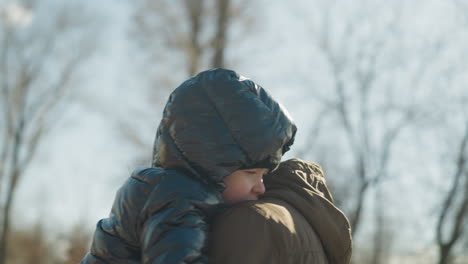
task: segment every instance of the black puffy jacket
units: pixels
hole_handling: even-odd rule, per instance
[[[109,217],[98,222],[90,252],[80,263],[207,263],[207,258],[205,253],[209,218],[222,201],[221,194],[224,188],[223,178],[236,170],[250,168],[264,168],[275,169],[293,141],[296,128],[287,113],[262,87],[230,70],[222,69],[214,69],[200,73],[181,84],[170,96],[165,108],[157,133],[154,147],[153,168],[149,168],[136,170],[118,192]]]

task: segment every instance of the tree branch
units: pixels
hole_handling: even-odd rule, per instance
[[[219,68],[224,67],[224,53],[226,46],[226,38],[228,26],[230,22],[230,0],[216,0],[217,6],[217,14],[216,33],[213,38],[214,54],[212,61],[212,68]]]
[[[202,54],[202,50],[199,38],[201,30],[201,19],[203,15],[203,0],[185,0],[185,7],[189,15],[187,16],[190,28],[190,33],[189,41],[187,44],[187,56],[189,61],[188,68],[188,72],[191,77],[198,71],[200,62],[200,55]]]
[[[456,192],[458,186],[465,169],[466,163],[466,149],[468,142],[468,122],[467,124],[464,136],[461,142],[457,157],[457,166],[453,178],[453,182],[451,187],[449,191],[443,204],[442,210],[437,221],[436,234],[437,241],[440,246],[448,245],[449,246],[453,244],[458,237],[456,236],[458,227],[457,226],[457,221],[459,220],[456,220],[454,229],[452,230],[451,237],[448,242],[444,242],[443,235],[443,225],[445,224],[448,214],[449,208],[453,206],[455,196]],[[466,208],[463,212],[463,204],[459,213],[466,212]],[[457,216],[457,219],[460,217],[462,216]]]
[[[315,143],[322,128],[322,124],[332,109],[326,106],[325,105],[317,115],[315,119],[312,123],[313,127],[311,131],[306,138],[306,142],[305,143],[301,145],[301,147],[297,153],[296,151],[296,156],[299,157],[304,157],[310,150],[314,148],[315,144]]]

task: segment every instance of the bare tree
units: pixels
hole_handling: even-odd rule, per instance
[[[373,249],[371,253],[371,259],[370,263],[377,264],[382,264],[389,263],[393,235],[394,233],[390,226],[391,222],[391,218],[389,218],[387,212],[385,211],[386,207],[382,205],[384,205],[384,194],[381,189],[382,188],[378,188],[374,193],[374,207],[375,223],[376,227],[373,236]]]
[[[467,120],[463,136],[460,142],[456,153],[455,168],[452,176],[450,177],[451,181],[451,186],[445,197],[437,222],[436,233],[436,238],[439,249],[439,264],[445,264],[450,263],[450,255],[455,245],[464,234],[468,232],[465,227],[468,216],[468,143],[468,122]],[[449,232],[445,232],[448,228]]]
[[[465,126],[454,150],[454,157],[448,161],[454,163],[450,166],[452,169],[452,174],[448,178],[450,182],[450,188],[442,197],[442,206],[437,219],[436,228],[436,240],[439,250],[438,264],[447,264],[453,262],[452,256],[456,245],[461,243],[468,232],[465,227],[468,222],[468,117],[466,111],[467,102],[461,101],[461,108],[465,118]],[[462,25],[462,31],[468,29],[468,3],[458,0],[453,0],[454,7],[460,16]],[[466,65],[462,65],[464,71],[460,74],[464,75],[466,69]],[[453,129],[446,134],[452,137]],[[468,240],[465,239],[465,243],[468,243]]]
[[[230,0],[220,0],[216,2],[217,6],[216,11],[217,9],[216,33],[213,38],[213,45],[214,52],[212,62],[211,64],[213,68],[217,68],[224,67],[225,63],[224,59],[224,55],[227,43],[227,34],[228,26],[230,22],[231,15],[230,14]]]
[[[229,30],[233,20],[240,19],[242,15],[234,4],[232,0],[209,1],[201,0],[153,1],[142,0],[136,11],[132,33],[143,48],[152,64],[157,64],[166,60],[165,54],[170,54],[172,60],[176,60],[175,54],[182,55],[182,61],[178,68],[186,68],[186,73],[190,76],[205,68],[226,67],[225,54],[229,41]]]
[[[59,104],[63,99],[75,73],[83,61],[89,56],[92,46],[90,42],[85,42],[83,37],[73,34],[79,30],[76,23],[80,22],[76,14],[72,15],[72,9],[48,7],[50,14],[40,14],[40,1],[20,1],[1,8],[0,27],[0,40],[2,44],[0,52],[0,104],[2,108],[2,117],[0,121],[0,231],[0,264],[5,263],[6,258],[11,218],[11,210],[17,188],[26,169],[35,156],[40,143],[54,125],[53,119],[57,118]]]
[[[385,263],[386,255],[390,254],[394,237],[388,236],[389,230],[383,224],[390,222],[383,211],[375,210],[375,218],[369,205],[375,204],[376,208],[384,207],[390,198],[384,196],[374,200],[370,194],[374,191],[379,191],[379,186],[384,182],[392,180],[395,175],[392,163],[400,161],[396,154],[397,146],[400,150],[406,148],[398,142],[402,135],[427,118],[429,114],[423,107],[427,102],[421,90],[428,94],[439,87],[430,82],[432,76],[437,76],[440,62],[448,48],[449,38],[443,33],[429,37],[422,42],[412,40],[413,28],[404,22],[408,19],[402,10],[406,8],[404,2],[364,1],[359,2],[347,1],[318,1],[320,10],[314,18],[311,35],[313,39],[312,54],[319,54],[313,60],[321,65],[323,81],[327,86],[317,85],[320,89],[314,90],[313,94],[319,108],[307,142],[302,147],[302,155],[312,153],[314,157],[328,157],[323,165],[326,171],[331,171],[338,176],[329,178],[333,190],[346,190],[342,192],[333,192],[338,204],[348,214],[354,238],[358,237],[363,221],[372,221],[375,225],[372,235],[373,253],[368,256],[371,263]],[[325,153],[331,149],[333,156]]]
[[[392,149],[401,132],[415,117],[414,109],[397,103],[392,100],[394,87],[391,82],[383,83],[382,79],[392,73],[394,66],[386,55],[396,46],[394,40],[399,31],[398,25],[399,13],[397,9],[384,23],[373,21],[378,16],[368,11],[352,13],[347,19],[342,17],[338,20],[334,19],[340,15],[333,13],[338,9],[333,6],[338,4],[334,1],[322,10],[323,14],[322,18],[313,34],[316,40],[317,46],[327,64],[332,84],[332,94],[317,97],[323,108],[322,112],[327,114],[329,119],[332,110],[336,117],[336,124],[340,127],[347,144],[353,161],[353,167],[349,173],[355,184],[356,192],[353,199],[345,199],[354,201],[352,207],[349,211],[353,234],[357,233],[367,193],[371,187],[376,185],[389,175],[385,172],[392,157]],[[376,104],[377,99],[383,94],[390,95],[387,101],[380,105]],[[421,63],[421,73],[428,64]],[[373,10],[371,6],[357,10]],[[413,82],[416,88],[418,80],[417,78]],[[313,149],[307,145],[304,149]],[[427,57],[428,62],[433,57]],[[317,130],[312,133],[317,135]]]

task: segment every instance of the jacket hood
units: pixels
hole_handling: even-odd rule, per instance
[[[224,177],[239,169],[254,168],[266,168],[273,170],[277,167],[283,154],[287,151],[294,141],[296,127],[286,110],[267,93],[262,87],[230,70],[224,69],[213,69],[200,73],[184,82],[172,92],[165,107],[155,140],[153,156],[153,166],[159,166],[165,169],[174,169],[183,171],[194,177],[209,184],[213,184],[221,189],[224,187],[223,181]]]
[[[328,259],[330,263],[349,263],[351,257],[352,243],[350,226],[346,217],[333,203],[333,199],[327,187],[322,170],[319,165],[311,162],[307,162],[297,159],[292,159],[281,163],[276,171],[265,176],[264,183],[267,191],[264,196],[279,199],[285,201],[293,206],[302,214],[317,233],[323,246]]]

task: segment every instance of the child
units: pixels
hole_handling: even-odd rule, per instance
[[[154,146],[153,167],[135,171],[118,192],[109,217],[98,222],[90,252],[80,263],[207,263],[206,248],[208,226],[210,217],[219,205],[226,203],[234,203],[244,200],[253,200],[265,191],[262,179],[263,174],[276,168],[282,156],[293,142],[296,128],[286,111],[260,86],[230,70],[222,69],[212,69],[198,74],[181,84],[169,97],[158,129]]]

